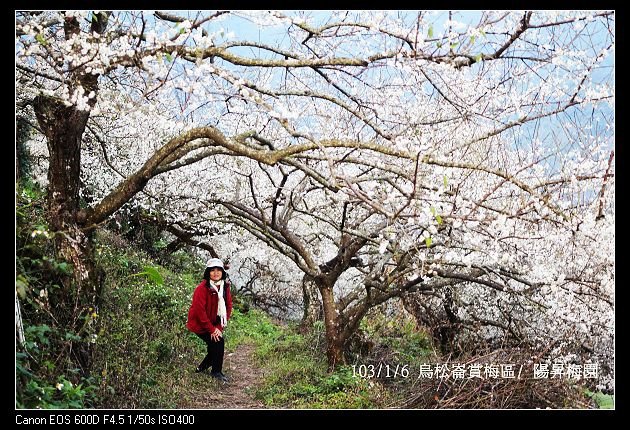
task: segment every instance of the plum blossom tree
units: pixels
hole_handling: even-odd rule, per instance
[[[45,137],[48,150],[49,217],[61,256],[74,264],[74,279],[65,285],[94,301],[90,232],[127,204],[160,213],[161,220],[189,239],[224,224],[225,237],[238,244],[244,231],[278,252],[300,270],[308,302],[314,305],[313,285],[322,301],[330,367],[344,361],[343,350],[369,308],[401,296],[420,316],[441,305],[448,290],[450,320],[469,330],[531,343],[576,340],[582,346],[612,355],[614,279],[614,207],[613,96],[614,13],[609,11],[415,12],[214,12],[210,13],[78,12],[17,12],[16,77],[20,83],[17,105],[36,118],[32,125]],[[91,204],[81,208],[79,196],[89,190]]]

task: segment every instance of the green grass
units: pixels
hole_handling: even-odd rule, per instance
[[[258,346],[255,354],[258,364],[264,367],[266,376],[262,386],[256,393],[256,397],[269,407],[316,409],[326,408],[345,409],[382,407],[390,399],[384,389],[377,383],[354,376],[350,366],[338,366],[333,373],[327,373],[327,363],[321,347],[321,334],[316,330],[306,335],[297,333],[295,327],[276,327],[272,330],[267,330],[257,336],[256,342]],[[262,321],[261,326],[265,327],[267,323]]]
[[[185,329],[189,301],[197,281],[193,275],[172,273],[168,268],[155,266],[161,276],[132,276],[154,265],[145,254],[128,252],[121,254],[119,250],[102,245],[103,263],[109,273],[117,273],[109,282],[107,299],[108,313],[103,316],[103,333],[98,345],[102,352],[101,365],[105,387],[101,390],[104,407],[177,407],[179,396],[186,395],[186,389],[214,390],[219,388],[189,376],[190,370],[205,353],[205,344],[196,336]],[[262,311],[254,309],[244,312],[236,306],[225,332],[226,351],[234,351],[240,344],[254,344],[256,365],[264,368],[264,380],[254,395],[268,407],[317,409],[322,408],[348,409],[363,408],[383,408],[392,402],[393,397],[379,382],[354,376],[351,366],[338,366],[332,374],[327,372],[323,324],[316,324],[311,332],[305,335],[298,333],[295,326],[282,327],[276,324]],[[409,332],[392,334],[388,339],[406,357],[415,357],[426,353],[427,344],[423,334]],[[185,382],[189,387],[180,387]],[[157,282],[162,277],[163,283]]]
[[[193,290],[199,283],[199,262],[180,251],[164,259],[164,265],[157,263],[151,255],[107,229],[99,230],[94,240],[96,266],[105,276],[98,309],[89,308],[85,323],[90,329],[80,336],[44,319],[37,321],[37,304],[44,291],[59,288],[50,273],[66,274],[72,267],[51,257],[51,244],[44,218],[44,193],[35,186],[18,189],[16,242],[17,254],[16,287],[24,307],[24,318],[29,354],[19,351],[16,356],[18,379],[17,407],[50,408],[176,408],[191,390],[214,390],[212,385],[191,375],[191,371],[205,353],[205,343],[186,329],[186,321]],[[255,309],[250,310],[235,297],[235,308],[225,334],[227,351],[233,351],[243,343],[254,344],[256,365],[264,368],[265,378],[255,394],[268,407],[299,408],[382,408],[390,402],[391,396],[378,382],[353,376],[352,367],[340,366],[332,373],[327,372],[323,323],[316,323],[309,334],[299,334],[294,326],[278,326],[264,313]],[[77,369],[62,367],[63,357],[54,354],[53,345],[62,345],[68,341],[89,342],[92,355],[91,376],[77,376]],[[425,349],[422,338],[405,342],[396,335],[389,339],[401,354],[418,355]]]
[[[593,400],[597,405],[599,409],[615,409],[614,400],[614,395],[610,395],[602,393],[601,391],[593,392],[587,389],[585,391],[585,395]]]
[[[98,237],[97,253],[98,263],[107,274],[99,319],[100,327],[95,347],[95,361],[93,371],[100,375],[100,389],[101,407],[135,408],[139,407],[160,408],[174,407],[177,402],[177,395],[172,388],[181,379],[182,362],[194,362],[196,358],[189,339],[196,337],[188,332],[185,326],[190,299],[197,282],[189,275],[176,273],[154,263],[147,254],[128,246],[123,246],[115,235],[104,231]]]
[[[225,331],[226,346],[231,349],[235,349],[239,344],[246,343],[253,343],[257,345],[261,345],[280,336],[281,330],[278,326],[273,324],[269,318],[262,311],[253,309],[243,314],[238,308],[234,308],[232,314],[230,321]]]

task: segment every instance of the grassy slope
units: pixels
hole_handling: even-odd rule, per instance
[[[191,381],[188,377],[191,369],[204,354],[205,344],[186,330],[185,323],[192,292],[198,282],[192,273],[181,273],[153,264],[146,255],[127,246],[111,233],[103,232],[100,237],[98,251],[99,261],[108,275],[100,318],[101,324],[97,345],[97,369],[102,378],[100,384],[101,407],[142,408],[173,408],[185,388],[179,387],[180,381]],[[331,374],[326,373],[323,332],[318,324],[311,333],[306,335],[298,334],[294,327],[275,324],[261,311],[240,312],[237,305],[231,323],[226,331],[226,348],[228,354],[244,342],[256,344],[256,364],[265,368],[266,378],[256,394],[268,407],[311,408],[383,408],[391,397],[379,384],[354,376],[351,367],[341,367]],[[164,280],[161,284],[149,275],[136,275],[146,271],[146,266],[154,267]]]
[[[68,270],[67,264],[50,258],[51,244],[43,218],[43,195],[33,188],[18,191],[17,223],[16,286],[22,304],[28,351],[18,350],[16,357],[17,389],[17,407],[50,408],[176,408],[181,396],[189,389],[217,389],[189,378],[190,372],[204,354],[205,346],[200,339],[186,330],[185,325],[190,300],[202,269],[200,262],[181,251],[169,256],[168,267],[158,265],[145,253],[107,230],[100,231],[96,239],[97,264],[107,273],[101,307],[92,313],[91,330],[81,334],[82,341],[93,343],[94,361],[91,378],[81,378],[73,374],[73,369],[62,366],[64,342],[76,336],[42,317],[45,313],[42,298],[45,291],[57,287],[40,278],[42,267],[62,272]],[[370,348],[356,355],[351,365],[337,368],[334,373],[326,373],[325,344],[322,324],[317,322],[310,333],[300,334],[292,325],[276,324],[261,311],[240,312],[237,298],[233,320],[226,331],[227,354],[243,343],[255,344],[255,365],[264,368],[265,378],[254,394],[268,407],[287,408],[382,408],[398,404],[410,391],[413,380],[401,378],[361,378],[357,376],[359,366],[382,361],[415,365],[439,361],[434,354],[428,337],[409,320],[392,321],[376,309],[366,317],[361,327],[363,339]]]

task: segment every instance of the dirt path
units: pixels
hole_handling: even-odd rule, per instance
[[[226,353],[223,368],[223,373],[230,378],[228,384],[223,384],[208,374],[193,374],[189,375],[190,383],[190,391],[182,394],[179,408],[194,409],[259,409],[265,407],[261,401],[254,399],[255,392],[262,380],[262,370],[255,364],[253,356],[254,348],[251,344],[241,344],[232,352]]]

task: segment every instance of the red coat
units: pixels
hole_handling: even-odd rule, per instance
[[[214,332],[215,328],[219,328],[222,332],[224,327],[220,325],[215,325],[217,317],[218,305],[218,295],[216,291],[208,286],[205,278],[196,288],[193,294],[192,303],[188,315],[187,328],[191,331],[198,334]],[[232,300],[229,282],[225,282],[224,287],[226,291],[225,301],[227,317],[228,321],[232,311]]]

